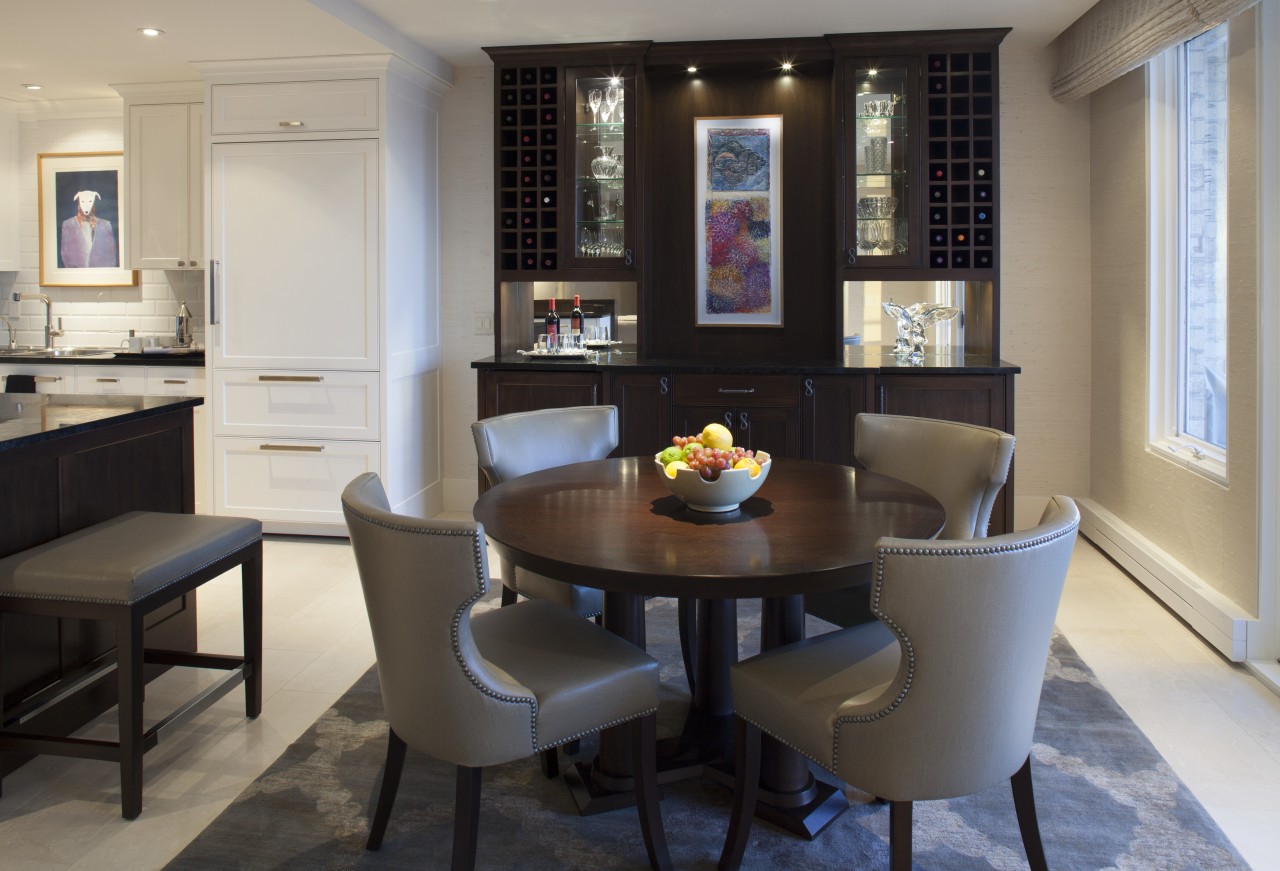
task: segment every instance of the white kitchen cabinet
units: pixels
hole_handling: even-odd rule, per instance
[[[206,396],[204,369],[194,367],[162,366],[145,367],[145,394],[155,396]],[[211,494],[211,474],[212,460],[208,420],[208,399],[206,403],[193,409],[195,472],[195,513],[212,513]]]
[[[215,135],[305,133],[314,135],[357,130],[376,135],[379,129],[379,81],[373,78],[342,79],[261,83],[216,84],[211,87],[211,132]]]
[[[125,99],[125,182],[128,190],[129,252],[131,268],[156,269],[182,269],[203,268],[204,96],[197,85],[115,85]]]
[[[439,440],[441,383],[438,138],[440,99],[447,84],[391,55],[196,63],[206,82],[205,104],[209,107],[207,364],[209,369],[215,512],[260,518],[270,533],[346,535],[339,495],[352,478],[368,470],[381,475],[394,511],[431,516],[444,504]]]
[[[52,364],[37,364],[13,363],[0,365],[0,379],[7,387],[7,379],[10,374],[31,375],[35,377],[35,386],[37,393],[45,393],[58,394],[75,392],[75,367]]]
[[[5,106],[4,101],[0,101],[0,271],[18,271],[19,219],[19,127],[16,113]]]
[[[378,366],[379,270],[379,179],[377,139],[212,144],[211,178],[213,299],[209,317],[216,330],[206,341],[215,367],[377,370]]]
[[[146,395],[146,373],[142,367],[107,365],[100,366],[84,365],[76,365],[75,370],[75,393],[90,395]]]

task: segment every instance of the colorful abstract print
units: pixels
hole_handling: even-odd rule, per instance
[[[770,200],[766,195],[753,197],[708,199],[706,203],[705,228],[707,260],[706,309],[708,314],[738,314],[767,313],[772,310]]]
[[[707,199],[705,205],[706,265],[706,314],[759,314],[772,312],[771,248],[770,169],[770,130],[756,128],[713,128],[707,131]],[[733,196],[749,192],[766,192],[763,196]]]

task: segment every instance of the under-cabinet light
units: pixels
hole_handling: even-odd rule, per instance
[[[42,85],[31,83],[24,83],[20,85],[24,89],[33,91],[42,89]]]
[[[157,28],[149,27],[138,28],[138,32],[143,35],[149,37],[157,37],[162,35],[164,31]]]

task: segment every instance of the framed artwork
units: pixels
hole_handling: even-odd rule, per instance
[[[715,117],[695,118],[696,222],[696,326],[783,326],[781,267],[782,194],[781,161],[782,115],[732,118]]]
[[[39,284],[43,286],[137,286],[138,271],[121,268],[125,249],[124,192],[122,182],[123,152],[93,152],[89,153],[57,154],[43,153],[38,155]]]

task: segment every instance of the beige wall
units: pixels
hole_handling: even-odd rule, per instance
[[[1256,326],[1249,316],[1229,320],[1228,427],[1228,485],[1224,487],[1147,450],[1147,324],[1146,107],[1144,70],[1138,69],[1094,94],[1091,98],[1092,330],[1090,353],[1093,367],[1091,497],[1174,557],[1213,588],[1247,610],[1256,610]],[[1254,136],[1230,135],[1229,310],[1251,313],[1256,309],[1256,160]],[[1231,97],[1233,120],[1254,113],[1252,12],[1233,19]]]
[[[1004,50],[1001,55],[1003,358],[1024,368],[1017,380],[1016,494],[1020,527],[1033,524],[1050,494],[1086,495],[1089,472],[1089,294],[1088,106],[1084,104],[1058,105],[1047,94],[1052,59],[1046,50]],[[475,418],[476,380],[469,361],[491,354],[492,338],[472,336],[472,312],[492,310],[492,68],[456,69],[456,86],[444,99],[442,114],[443,297],[446,365],[442,442],[446,477],[446,509],[467,511],[475,497],[477,468],[468,424]]]

